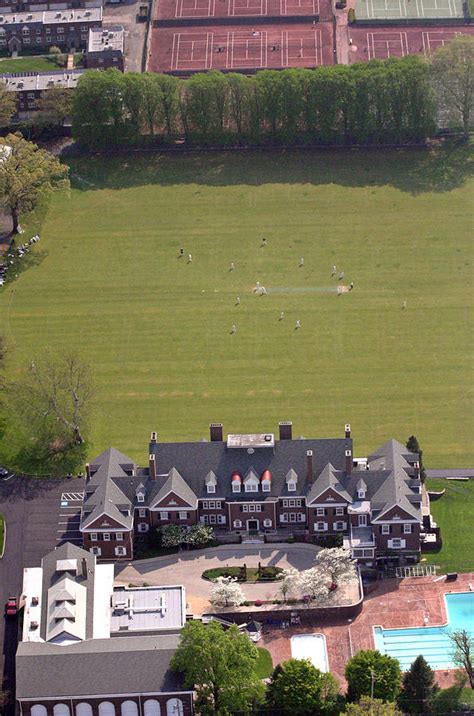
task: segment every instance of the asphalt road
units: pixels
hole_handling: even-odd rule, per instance
[[[0,643],[2,647],[0,655],[0,676],[3,690],[10,691],[14,697],[15,656],[18,640],[19,624],[17,620],[4,620],[3,615],[3,606],[10,596],[21,596],[23,568],[39,566],[44,555],[67,539],[79,543],[77,524],[80,503],[78,496],[83,489],[84,481],[77,479],[39,479],[23,478],[18,476],[6,481],[0,481],[0,512],[4,515],[6,526],[6,543],[4,555],[0,562],[0,607],[2,611],[0,622]],[[14,716],[14,704],[3,709],[5,716]],[[66,494],[74,499],[60,500]]]

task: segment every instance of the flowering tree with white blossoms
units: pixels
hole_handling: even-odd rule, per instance
[[[317,555],[315,561],[316,568],[319,572],[320,576],[327,579],[331,583],[335,585],[341,585],[357,575],[355,562],[351,557],[350,550],[341,547],[339,548],[332,548],[322,549]]]
[[[280,586],[279,590],[285,602],[287,598],[299,596],[301,589],[301,572],[294,568],[284,569],[280,576]]]
[[[300,582],[301,588],[305,595],[309,597],[311,601],[315,600],[318,601],[327,598],[329,591],[328,586],[323,574],[321,572],[316,566],[300,573]]]
[[[234,578],[230,577],[217,577],[210,590],[209,600],[211,604],[225,606],[237,606],[242,604],[245,600],[245,596],[240,586]]]

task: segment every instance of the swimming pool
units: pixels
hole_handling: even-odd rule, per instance
[[[451,656],[453,649],[449,634],[454,631],[465,629],[474,637],[474,591],[465,593],[457,593],[445,594],[448,622],[446,626],[398,629],[384,629],[380,627],[374,627],[375,646],[380,652],[397,658],[400,662],[402,670],[407,670],[418,655],[422,654],[433,669],[439,669],[454,668]]]
[[[329,671],[327,650],[326,643],[326,639],[324,634],[316,633],[314,634],[304,634],[296,635],[291,637],[291,649],[292,657],[298,659],[309,659],[314,666],[324,673]]]

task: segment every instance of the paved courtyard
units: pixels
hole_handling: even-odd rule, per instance
[[[210,606],[208,599],[210,583],[202,578],[203,571],[217,567],[240,566],[246,563],[247,567],[257,567],[259,562],[264,566],[274,566],[282,568],[294,567],[300,571],[312,567],[319,548],[313,545],[301,544],[278,544],[264,546],[241,544],[188,552],[145,560],[141,560],[122,567],[117,567],[116,582],[120,584],[141,584],[145,582],[152,585],[181,584],[185,585],[188,609],[196,614],[209,610]],[[268,583],[242,584],[242,588],[248,601],[281,599],[278,582]],[[350,604],[358,601],[358,593],[357,582],[345,590],[334,592],[340,603]]]

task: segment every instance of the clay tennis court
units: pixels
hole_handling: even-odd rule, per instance
[[[267,68],[315,67],[334,63],[333,48],[332,27],[331,23],[319,23],[315,25],[268,25],[254,29],[248,26],[232,26],[195,28],[189,27],[153,28],[151,51],[148,69],[152,71],[180,74],[190,74],[210,69],[228,71],[234,70],[249,72]]]
[[[171,20],[182,21],[193,19],[232,18],[236,17],[251,21],[253,19],[277,17],[305,17],[309,20],[319,16],[322,21],[328,21],[332,19],[331,0],[163,0],[156,4],[155,22]]]
[[[390,57],[398,58],[414,54],[423,54],[428,57],[434,51],[460,34],[474,35],[474,27],[470,26],[444,28],[440,27],[429,29],[425,27],[406,27],[374,28],[349,27],[349,32],[352,43],[350,47],[351,62],[366,61],[374,59],[384,60]]]

